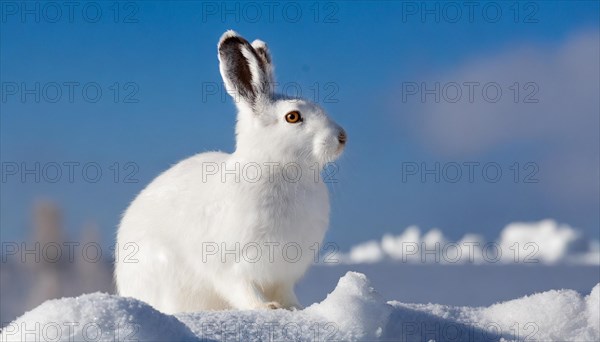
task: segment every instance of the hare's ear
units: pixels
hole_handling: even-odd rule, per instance
[[[265,66],[265,71],[268,81],[272,87],[275,83],[274,78],[274,68],[270,52],[266,43],[260,40],[255,40],[252,42],[252,46],[262,60]]]
[[[265,60],[252,46],[249,42],[235,32],[230,30],[223,34],[218,45],[218,56],[220,63],[220,71],[228,93],[232,96],[238,105],[244,104],[253,109],[258,101],[271,95],[271,88],[270,81]]]

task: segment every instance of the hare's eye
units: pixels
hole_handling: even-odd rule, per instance
[[[299,112],[297,111],[291,111],[285,115],[285,118],[288,123],[297,123],[302,121],[302,118]]]

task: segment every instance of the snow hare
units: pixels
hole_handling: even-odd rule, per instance
[[[345,131],[327,116],[323,109],[307,100],[275,94],[272,58],[266,44],[258,39],[251,43],[233,31],[226,31],[217,45],[220,70],[227,92],[233,97],[238,111],[236,127],[236,147],[234,153],[212,152],[201,153],[182,161],[160,175],[137,196],[126,211],[119,226],[117,237],[115,278],[119,294],[137,298],[166,313],[187,312],[200,310],[301,308],[294,292],[294,285],[304,274],[314,259],[329,223],[329,202],[328,191],[319,174],[323,165],[334,160],[342,153],[347,140]]]

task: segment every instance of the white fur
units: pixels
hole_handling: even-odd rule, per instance
[[[329,203],[327,188],[315,174],[323,164],[338,157],[344,146],[337,138],[342,130],[317,105],[301,99],[287,99],[273,95],[269,91],[254,89],[260,94],[254,99],[242,97],[238,103],[238,119],[236,127],[236,150],[230,154],[219,152],[201,153],[180,162],[159,176],[139,194],[126,211],[118,229],[115,277],[119,294],[140,299],[167,313],[213,309],[298,308],[299,304],[293,290],[295,284],[303,275],[314,259],[315,247],[322,242],[329,220]],[[260,65],[252,51],[252,46],[231,30],[221,37],[218,50],[228,38],[237,37],[244,41],[239,47],[252,74],[252,86],[256,87],[262,78],[272,83],[272,65]],[[231,94],[241,86],[236,76],[230,78],[234,58],[224,53],[219,55],[221,73]],[[292,110],[300,111],[304,122],[292,124],[285,121],[285,115]],[[218,166],[218,173],[208,172],[209,167]],[[302,176],[296,181],[294,171],[301,170]],[[257,48],[262,47],[268,52],[265,43],[255,43]],[[220,250],[213,255],[215,244]],[[302,255],[297,258],[298,246]],[[289,173],[283,173],[285,164]],[[223,248],[230,250],[228,255]]]

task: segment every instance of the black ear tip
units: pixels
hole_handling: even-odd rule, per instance
[[[230,29],[230,30],[225,31],[221,36],[220,41],[221,42],[228,38],[237,37],[242,37],[235,31]]]
[[[264,41],[257,39],[253,41],[251,45],[256,50],[263,50],[268,51],[268,47],[266,43]]]
[[[222,48],[226,46],[230,46],[234,44],[247,44],[247,41],[236,32],[232,30],[227,30],[221,37],[218,44],[218,49],[222,51]]]

